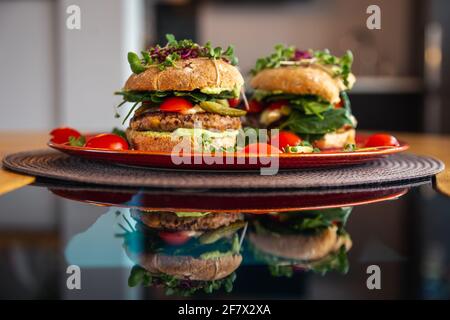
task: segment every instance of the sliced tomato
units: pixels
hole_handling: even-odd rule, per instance
[[[228,99],[229,106],[232,107],[237,107],[239,105],[240,101],[240,99],[238,98],[234,98],[232,99]]]
[[[86,147],[89,148],[107,149],[114,150],[129,150],[128,142],[123,138],[115,134],[110,134],[106,133],[104,134],[100,134],[88,139],[86,143]]]
[[[250,113],[257,113],[262,111],[263,107],[262,103],[259,102],[255,100],[250,100],[248,104],[249,106],[247,107],[249,107],[247,111]]]
[[[370,135],[365,144],[365,147],[371,147],[390,146],[398,146],[400,145],[397,139],[393,136],[388,134],[378,133],[376,134]]]
[[[189,241],[189,234],[188,236],[186,232],[179,231],[181,232],[176,232],[161,231],[159,234],[160,238],[170,245],[181,245]]]
[[[278,154],[283,152],[279,149],[269,144],[265,143],[254,143],[246,146],[243,150],[244,153],[249,154],[256,154],[256,153],[260,155],[263,154],[263,155],[268,154]]]
[[[160,111],[171,112],[183,112],[188,110],[192,108],[193,104],[188,100],[180,97],[171,97],[166,99],[165,99],[159,107]]]
[[[293,133],[288,131],[281,131],[276,135],[272,136],[270,140],[271,145],[275,146],[279,146],[277,147],[282,150],[286,147],[289,146],[295,146],[299,144],[302,140],[300,137]]]
[[[52,142],[61,144],[69,142],[69,137],[79,138],[81,135],[78,131],[72,128],[68,127],[61,127],[59,128],[53,129],[50,133],[51,137],[52,136],[51,140]]]
[[[272,102],[273,103],[269,104],[268,109],[271,110],[276,110],[288,105],[288,101],[286,100],[278,100],[280,101]]]

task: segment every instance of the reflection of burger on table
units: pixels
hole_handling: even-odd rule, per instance
[[[174,146],[183,141],[190,141],[195,151],[202,148],[207,151],[234,150],[238,133],[241,126],[240,117],[247,113],[243,110],[238,109],[241,90],[244,83],[243,77],[235,66],[237,62],[232,46],[223,51],[220,47],[214,48],[208,43],[202,47],[190,40],[177,40],[171,35],[167,35],[167,43],[164,47],[156,46],[142,52],[142,58],[130,51],[128,58],[133,73],[127,81],[123,90],[116,93],[123,96],[123,103],[129,102],[134,105],[125,119],[132,115],[129,127],[126,132],[127,138],[134,150],[171,152]],[[194,137],[194,128],[201,124],[196,133]]]
[[[346,93],[354,84],[355,78],[351,71],[353,57],[349,51],[341,57],[334,56],[327,51],[302,51],[289,46],[277,45],[274,53],[266,57],[258,59],[252,72],[253,76],[251,82],[254,92],[250,103],[249,118],[254,117],[250,122],[255,123],[255,114],[259,119],[259,126],[265,128],[275,128],[280,129],[279,146],[286,152],[312,152],[311,145],[320,149],[340,149],[355,144],[355,133],[356,121],[351,111],[350,102]],[[300,147],[311,147],[309,148],[295,148],[301,140]]]
[[[351,248],[352,244],[350,237],[343,228],[352,209],[351,207],[329,209],[299,212],[281,213],[276,213],[259,216],[251,222],[251,228],[248,235],[248,244],[256,259],[268,265],[272,274],[276,276],[291,276],[295,270],[310,270],[323,275],[329,271],[335,270],[345,274],[348,270],[347,251]]]
[[[210,293],[221,288],[231,292],[235,276],[234,272],[242,262],[242,257],[240,253],[241,241],[238,231],[245,226],[242,215],[238,213],[179,212],[148,212],[132,208],[132,216],[137,222],[134,228],[130,223],[128,229],[133,228],[124,234],[124,247],[129,257],[136,265],[132,268],[129,278],[129,286],[135,286],[139,285],[164,287],[166,294],[173,294],[187,296],[199,292]]]

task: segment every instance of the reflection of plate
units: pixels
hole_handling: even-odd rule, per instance
[[[219,163],[212,163],[213,159],[212,157],[201,158],[201,155],[191,155],[189,163],[179,164],[175,164],[172,160],[170,153],[147,152],[133,150],[119,151],[97,149],[81,147],[77,147],[49,142],[48,145],[53,148],[70,155],[96,160],[106,161],[119,164],[157,168],[208,170],[255,170],[263,167],[267,167],[271,157],[260,157],[253,155],[236,154],[232,157],[233,161],[227,161],[225,156],[221,157]],[[401,142],[400,147],[382,147],[365,150],[349,152],[344,152],[339,150],[329,151],[324,151],[320,153],[300,154],[283,154],[279,155],[279,169],[292,169],[316,167],[332,167],[359,164],[386,156],[404,151],[409,148],[408,144]],[[361,146],[366,137],[364,135],[358,135],[357,140]]]
[[[145,190],[141,191],[122,189],[107,189],[76,187],[63,187],[51,186],[50,191],[59,196],[73,200],[103,206],[112,206],[132,208],[143,208],[156,211],[194,211],[227,212],[231,211],[257,213],[296,211],[360,205],[394,199],[403,195],[408,191],[407,187],[402,186],[386,189],[355,189],[349,192],[331,191],[314,193],[308,192],[275,192],[259,193],[207,192],[161,191]]]

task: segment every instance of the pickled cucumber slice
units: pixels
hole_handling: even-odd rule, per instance
[[[227,226],[205,233],[199,237],[199,242],[202,244],[210,244],[215,242],[220,239],[229,235],[231,235],[243,227],[244,227],[245,223],[244,221],[238,221]]]
[[[198,105],[204,110],[208,112],[215,113],[226,116],[238,117],[246,115],[246,111],[234,108],[227,107],[219,103],[210,101],[203,101]]]

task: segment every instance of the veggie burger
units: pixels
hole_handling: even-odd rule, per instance
[[[250,246],[256,259],[266,263],[274,276],[291,276],[295,270],[310,270],[317,273],[324,274],[331,270],[335,270],[345,274],[348,270],[348,262],[346,254],[352,245],[351,239],[344,229],[347,220],[351,212],[351,207],[306,211],[299,213],[292,212],[286,213],[273,213],[254,220],[248,239]]]
[[[353,59],[351,52],[347,51],[342,57],[336,57],[328,51],[301,51],[292,47],[277,45],[274,53],[266,57],[258,59],[252,73],[251,85],[254,89],[254,93],[250,102],[250,110],[261,111],[259,119],[260,125],[267,128],[277,128],[291,132],[301,137],[303,141],[321,149],[340,148],[355,144],[355,133],[356,121],[351,111],[350,102],[346,93],[354,84],[355,78],[351,71],[351,67]]]
[[[176,40],[173,35],[167,35],[167,44],[162,47],[157,45],[142,53],[142,58],[132,52],[127,55],[132,72],[123,89],[115,93],[124,97],[119,107],[127,102],[134,103],[124,122],[133,114],[126,132],[126,136],[132,147],[137,150],[169,152],[182,141],[187,141],[194,150],[206,150],[210,151],[234,149],[241,124],[240,117],[245,115],[246,111],[237,108],[244,80],[236,66],[238,60],[234,55],[234,50],[231,45],[225,50],[219,47],[213,48],[209,42],[203,47],[190,40]]]
[[[139,285],[164,287],[167,294],[188,295],[198,292],[204,292],[209,293],[222,287],[230,292],[235,278],[234,272],[242,262],[242,257],[240,253],[240,238],[237,232],[246,225],[242,215],[238,213],[179,212],[160,212],[132,209],[131,214],[137,223],[132,232],[126,232],[124,240],[124,246],[128,255],[136,264],[131,271],[129,279],[129,286]]]

